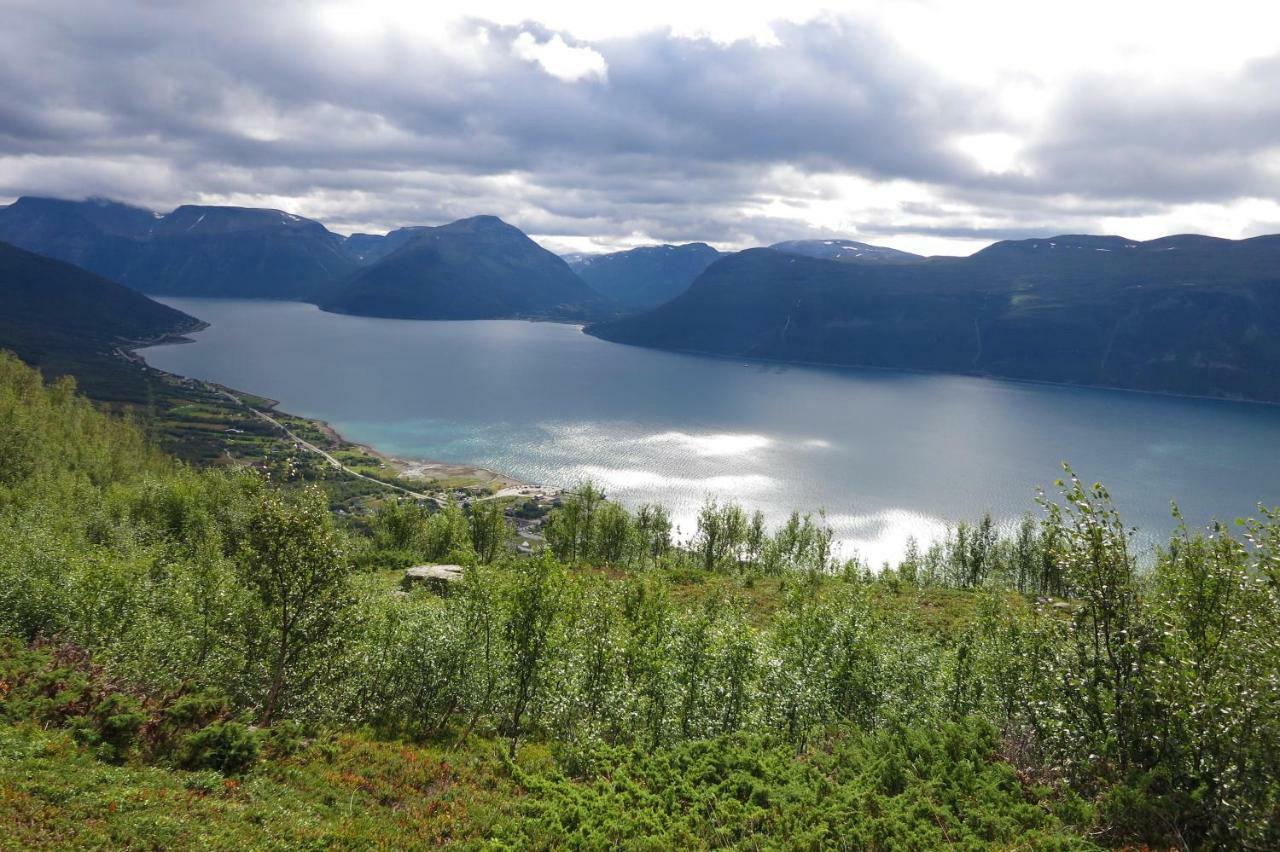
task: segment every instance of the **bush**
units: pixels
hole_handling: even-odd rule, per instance
[[[512,768],[530,794],[521,801],[521,817],[503,840],[518,846],[562,845],[600,848],[624,844],[637,848],[775,847],[804,848],[975,848],[993,845],[1044,848],[1089,848],[1043,803],[1033,800],[1008,765],[997,759],[999,737],[992,726],[976,720],[933,729],[916,728],[875,735],[845,731],[800,754],[785,741],[771,736],[741,735],[685,743],[657,750],[594,746],[563,755],[558,770],[536,775]]]
[[[243,773],[257,761],[261,747],[261,733],[235,721],[215,722],[185,737],[177,749],[177,764],[183,768],[195,770],[208,769],[231,775]]]
[[[135,742],[139,731],[147,720],[140,698],[120,693],[106,695],[97,705],[91,715],[76,717],[68,721],[77,740],[90,748],[98,758],[107,762],[119,763],[125,759]]]

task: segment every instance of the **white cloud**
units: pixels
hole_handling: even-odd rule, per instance
[[[602,55],[592,48],[586,46],[576,47],[568,45],[558,33],[544,42],[539,42],[532,33],[526,31],[520,33],[512,44],[513,53],[523,60],[535,63],[552,76],[568,82],[574,82],[588,78],[604,81],[607,75],[607,65]]]
[[[971,158],[980,169],[989,174],[1005,174],[1013,172],[1025,172],[1027,169],[1021,158],[1024,142],[1018,135],[1004,132],[991,132],[957,136],[952,142],[962,153]]]
[[[1279,229],[1280,110],[1280,7],[1249,0],[1219,0],[1214,9],[1150,0],[1078,0],[1069,11],[1021,0],[742,0],[728,16],[720,5],[664,0],[635,4],[501,0],[327,0],[313,5],[226,0],[216,8],[124,0],[10,0],[9,26],[0,30],[0,201],[20,194],[111,195],[160,209],[200,198],[287,208],[347,230],[436,223],[485,211],[500,215],[560,248],[623,248],[649,242],[703,240],[729,250],[780,239],[843,236],[924,253],[968,253],[998,238],[1060,232],[1117,232],[1137,237],[1184,230],[1236,237]]]

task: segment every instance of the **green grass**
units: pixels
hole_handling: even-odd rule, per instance
[[[503,758],[503,744],[474,737],[461,747],[406,744],[353,733],[319,738],[294,756],[263,761],[242,777],[140,765],[113,766],[99,761],[61,731],[44,731],[30,725],[0,726],[0,823],[6,826],[0,849],[335,849],[460,847],[631,849],[714,848],[992,848],[1093,849],[1069,827],[1091,815],[1076,799],[1029,786],[998,755],[998,739],[987,725],[970,723],[937,730],[835,735],[804,753],[766,736],[735,736],[649,750],[601,746],[553,753],[541,745],[524,746],[513,764]]]
[[[693,570],[684,570],[677,572],[659,572],[672,601],[684,607],[701,606],[711,601],[734,601],[743,605],[750,622],[757,627],[766,627],[785,603],[788,584],[794,584],[796,577],[755,576]],[[903,583],[895,587],[878,583],[871,588],[879,609],[886,612],[911,616],[922,629],[939,638],[954,638],[973,622],[977,614],[978,597],[971,591],[938,587],[918,587]],[[815,578],[820,598],[848,581],[839,576],[829,575]],[[1021,597],[1012,593],[1005,596],[1011,605],[1023,605]],[[603,569],[582,569],[589,573],[611,573]],[[624,576],[626,572],[616,571],[617,578]]]
[[[189,772],[157,766],[115,766],[97,761],[63,731],[41,731],[31,726],[0,726],[0,818],[1,849],[322,849],[423,848],[454,840],[477,844],[515,808],[518,798],[495,745],[478,741],[464,752],[383,742],[356,735],[343,735],[317,741],[294,757],[265,761],[243,777],[225,777],[213,771]]]

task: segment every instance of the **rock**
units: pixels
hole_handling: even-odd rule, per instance
[[[411,567],[407,569],[401,583],[402,588],[407,590],[417,583],[425,584],[431,590],[442,595],[448,594],[449,585],[462,579],[464,570],[462,566],[450,564],[438,564]]]

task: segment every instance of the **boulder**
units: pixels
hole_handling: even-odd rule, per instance
[[[450,564],[438,564],[411,567],[407,569],[401,583],[402,587],[407,590],[420,583],[438,594],[448,594],[449,586],[462,579],[464,570],[462,566]]]

